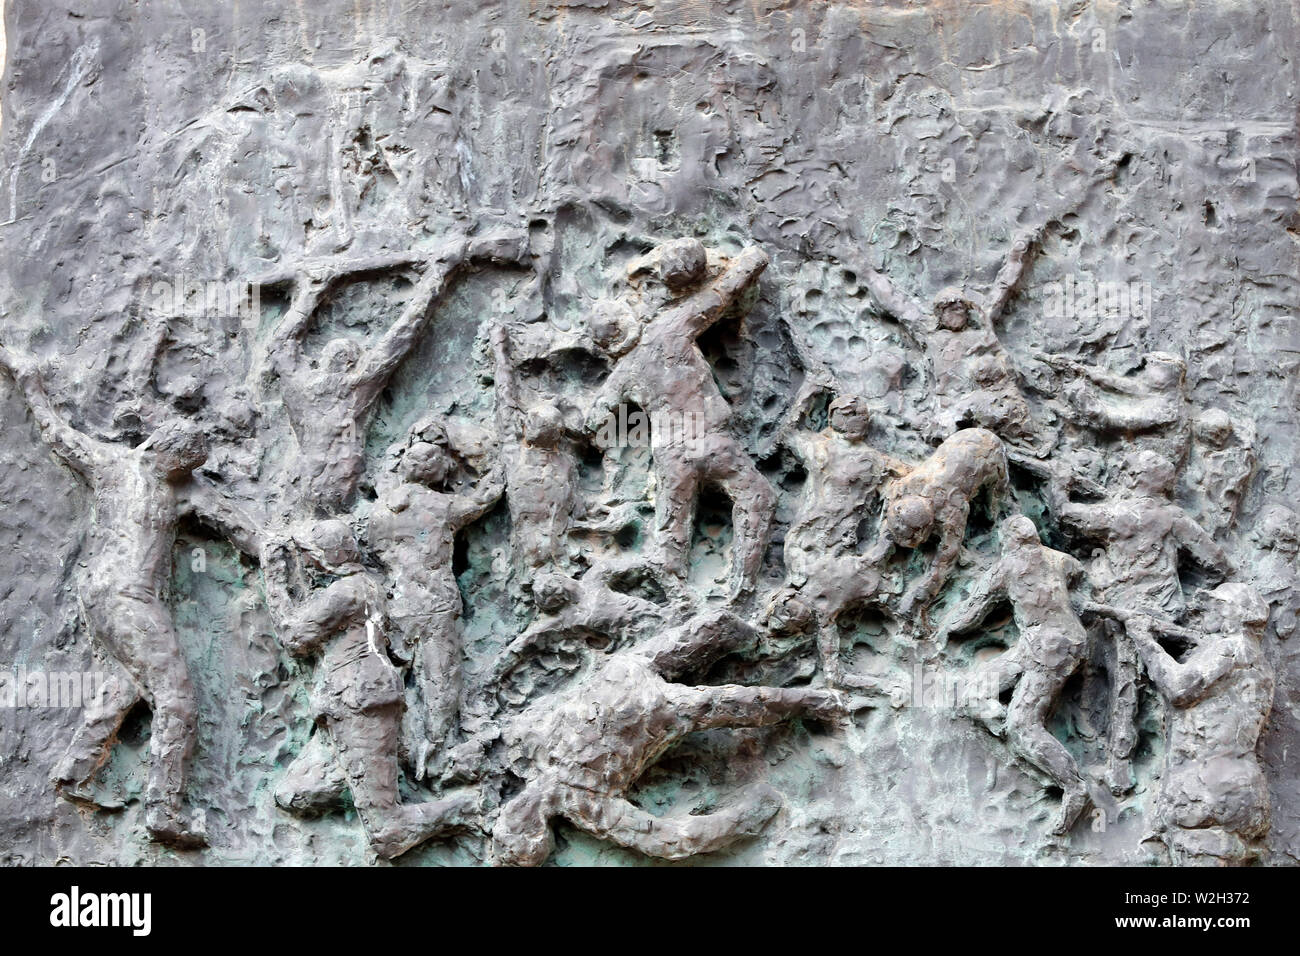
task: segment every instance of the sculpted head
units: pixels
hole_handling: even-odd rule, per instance
[[[176,419],[159,426],[140,447],[153,453],[156,473],[165,480],[183,480],[207,460],[209,448],[206,436],[198,425],[186,419]]]
[[[1167,352],[1156,351],[1147,354],[1144,358],[1144,373],[1153,388],[1160,390],[1169,390],[1181,388],[1185,380],[1186,372],[1186,363],[1177,356]]]
[[[1129,454],[1124,460],[1124,469],[1134,490],[1141,494],[1153,496],[1166,496],[1172,493],[1177,477],[1175,466],[1168,459],[1150,450],[1142,450]]]
[[[1233,428],[1230,416],[1225,411],[1215,408],[1205,410],[1198,415],[1194,424],[1194,428],[1197,438],[1206,444],[1219,449],[1226,447],[1233,434]]]
[[[559,444],[564,435],[564,420],[560,411],[553,404],[543,403],[534,406],[527,411],[524,421],[524,436],[526,441],[534,446],[553,447]]]
[[[640,323],[637,316],[626,303],[615,299],[603,299],[595,303],[589,323],[590,332],[595,345],[608,355],[616,357],[625,353],[635,345],[640,335]]]
[[[356,568],[360,563],[360,552],[350,524],[340,519],[332,518],[315,521],[306,521],[293,525],[292,537],[304,550],[314,563],[326,571],[337,572]]]
[[[362,351],[361,347],[355,340],[340,337],[332,340],[326,344],[322,351],[320,363],[322,369],[332,374],[343,375],[354,369],[360,359]]]
[[[1201,593],[1198,603],[1201,610],[1201,627],[1208,634],[1231,634],[1240,632],[1249,633],[1259,639],[1269,618],[1269,605],[1254,588],[1242,583],[1230,582]]]
[[[440,486],[448,479],[454,466],[451,456],[442,446],[426,441],[417,441],[407,448],[401,459],[400,472],[404,480],[432,487]]]
[[[830,404],[828,410],[829,423],[833,429],[851,440],[862,440],[867,436],[872,418],[870,408],[864,400],[856,396],[837,396]]]
[[[1300,518],[1291,510],[1281,505],[1272,505],[1265,509],[1257,522],[1254,537],[1259,544],[1294,556],[1300,548]]]
[[[661,243],[634,265],[633,272],[647,268],[652,269],[656,277],[673,293],[681,293],[696,285],[704,279],[707,273],[707,254],[704,246],[699,240],[692,238],[682,238]]]
[[[1032,520],[1022,514],[1007,519],[1002,523],[1000,528],[1004,547],[1017,548],[1041,542],[1038,531]]]
[[[769,604],[767,610],[767,626],[775,631],[791,634],[802,634],[814,626],[816,620],[813,608],[806,602],[800,598],[795,590],[787,588],[776,595]]]
[[[952,331],[959,331],[967,327],[978,310],[976,304],[961,290],[950,287],[938,292],[933,301],[933,311],[940,327]]]
[[[561,573],[541,573],[532,581],[532,594],[536,606],[545,613],[556,613],[566,606],[575,602],[577,598],[578,584],[571,578]]]
[[[896,544],[904,547],[915,548],[924,543],[931,535],[935,518],[934,507],[928,499],[920,496],[908,495],[899,498],[891,502],[885,512],[885,525],[890,536]]]

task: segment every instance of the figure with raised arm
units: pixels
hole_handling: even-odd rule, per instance
[[[690,294],[680,294],[706,278],[706,253],[698,240],[679,240],[662,245],[649,260],[670,297],[654,316],[639,317],[624,303],[605,303],[591,320],[593,340],[615,365],[593,402],[586,424],[592,432],[599,432],[621,402],[633,402],[650,416],[658,542],[665,567],[684,578],[700,487],[707,482],[717,484],[731,499],[734,530],[731,579],[733,594],[751,590],[761,568],[775,506],[775,492],[729,429],[732,413],[696,340],[753,288],[769,260],[757,246],[744,249],[715,279]]]
[[[1012,752],[1063,790],[1060,808],[1051,828],[1055,834],[1066,834],[1088,804],[1087,789],[1075,759],[1047,728],[1047,721],[1066,682],[1086,659],[1088,648],[1087,632],[1071,604],[1070,584],[1084,577],[1084,567],[1072,556],[1043,546],[1034,523],[1025,515],[1016,515],[1001,523],[1002,554],[966,598],[950,611],[933,640],[938,650],[945,646],[949,636],[977,629],[990,610],[1003,601],[1010,603],[1019,636],[1016,646],[988,665],[996,669],[998,694],[1015,688],[1006,712],[1005,735]]]
[[[417,779],[424,776],[429,756],[445,746],[456,723],[462,689],[462,598],[452,567],[456,534],[488,512],[500,497],[503,488],[496,474],[484,475],[472,491],[456,493],[445,490],[455,464],[445,446],[419,440],[407,446],[398,464],[398,482],[382,490],[369,515],[368,542],[388,571],[391,591],[387,615],[402,639],[399,657],[410,661],[424,704],[406,713],[408,745],[413,745]]]
[[[1101,609],[1122,619],[1153,684],[1167,700],[1165,766],[1154,806],[1155,822],[1175,865],[1244,865],[1259,857],[1259,845],[1270,828],[1269,791],[1256,748],[1273,704],[1275,673],[1260,645],[1270,609],[1257,592],[1245,584],[1227,583],[1200,595],[1194,627],[1176,627],[1146,614],[1111,608]],[[1173,658],[1155,639],[1161,633],[1187,641],[1190,646],[1180,660]]]
[[[0,362],[21,388],[40,433],[53,452],[90,487],[93,505],[78,589],[82,613],[92,637],[125,670],[130,682],[112,678],[86,712],[84,721],[52,775],[57,790],[76,799],[109,756],[123,720],[137,701],[145,700],[153,712],[148,779],[145,792],[145,824],[153,838],[182,847],[206,845],[205,834],[183,811],[186,770],[196,731],[196,698],[165,596],[172,569],[172,551],[180,518],[190,514],[214,527],[246,551],[257,552],[256,533],[250,521],[212,485],[192,475],[208,458],[207,437],[191,422],[181,419],[164,422],[140,446],[129,448],[91,438],[69,425],[53,408],[32,360],[0,346]]]
[[[369,259],[335,266],[308,263],[297,276],[289,307],[266,347],[266,360],[279,378],[285,408],[298,445],[298,458],[293,480],[301,483],[296,496],[308,508],[334,513],[349,507],[365,468],[365,428],[371,409],[402,361],[417,344],[431,317],[434,302],[442,295],[457,269],[470,261],[517,262],[525,256],[526,234],[502,233],[449,242],[427,257],[422,273],[400,315],[375,345],[365,348],[352,338],[340,337],[327,342],[315,367],[306,362],[301,343],[323,298],[342,275],[377,268]]]
[[[465,791],[440,800],[414,804],[402,803],[399,793],[399,742],[404,704],[403,674],[389,657],[385,589],[382,579],[364,567],[351,528],[341,518],[295,524],[292,541],[268,541],[264,547],[262,565],[268,607],[276,621],[283,644],[295,657],[320,653],[313,703],[318,722],[317,731],[276,787],[276,803],[293,811],[317,810],[349,791],[371,846],[377,855],[388,860],[431,838],[471,823],[480,806],[477,795]],[[296,551],[306,555],[318,571],[333,580],[320,588],[300,583],[301,599],[293,596],[294,574],[289,561]]]
[[[1011,361],[997,334],[997,325],[1021,279],[1041,230],[1023,232],[1016,237],[982,307],[973,294],[952,287],[938,292],[928,310],[900,292],[885,275],[867,266],[863,271],[866,284],[879,306],[900,322],[910,337],[925,352],[932,377],[937,408],[933,434],[944,438],[963,428],[976,427],[987,429],[1017,444],[1034,443],[1034,424]]]
[[[1089,572],[1103,602],[1117,607],[1143,611],[1173,623],[1186,609],[1179,573],[1179,556],[1184,553],[1205,570],[1227,575],[1232,566],[1224,550],[1171,499],[1176,476],[1172,463],[1154,452],[1143,450],[1126,455],[1122,474],[1126,491],[1098,502],[1071,502],[1061,482],[1048,482],[1048,503],[1056,519],[1065,529],[1101,543],[1103,550]],[[1107,650],[1111,691],[1108,784],[1117,795],[1132,789],[1131,757],[1137,742],[1138,664],[1135,648],[1120,629],[1112,628]]]

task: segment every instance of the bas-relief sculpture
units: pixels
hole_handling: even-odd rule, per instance
[[[340,152],[333,129],[326,230],[243,261],[260,312],[231,334],[237,358],[184,390],[165,386],[176,354],[214,355],[200,318],[164,317],[125,354],[138,394],[90,414],[78,401],[82,355],[55,355],[20,321],[0,328],[0,363],[28,411],[22,441],[42,441],[88,488],[77,565],[68,576],[79,638],[113,671],[25,798],[78,806],[80,826],[159,859],[430,859],[522,866],[629,850],[623,861],[753,858],[802,863],[797,835],[826,793],[839,825],[889,845],[897,822],[828,782],[897,773],[905,738],[937,755],[981,753],[990,789],[963,781],[942,798],[975,814],[1007,779],[1022,797],[1011,859],[1246,864],[1300,852],[1272,835],[1267,729],[1297,611],[1297,520],[1278,493],[1279,453],[1260,444],[1264,432],[1294,452],[1294,438],[1231,387],[1216,388],[1167,342],[1120,327],[1122,366],[1108,367],[1104,351],[1016,329],[1043,264],[1086,229],[1099,247],[1118,240],[1096,225],[1138,161],[1132,131],[1111,131],[1069,102],[1024,135],[1079,141],[1047,179],[1059,188],[989,232],[988,244],[1008,250],[985,297],[972,292],[971,266],[923,307],[908,289],[935,286],[905,246],[786,243],[779,232],[729,212],[638,214],[572,199],[448,205],[405,242],[391,228],[399,206],[421,203],[403,157],[423,134],[397,119],[383,143],[373,137],[394,88],[445,100],[409,74],[423,68],[389,52],[329,75],[302,66],[269,80],[220,116],[314,117],[322,85],[339,84],[373,103]],[[219,810],[186,771],[205,758],[201,708],[181,636],[191,616],[179,564],[195,539],[221,547],[245,594],[214,598],[242,609],[217,640],[269,654],[254,707],[271,729]],[[852,319],[860,356],[790,305],[798,283]],[[147,781],[137,798],[119,740],[147,708]],[[927,705],[916,676],[934,672],[976,691],[945,714]],[[419,146],[460,171],[422,173],[472,193],[472,161],[460,147]],[[821,261],[843,278],[808,288],[805,265]],[[267,215],[299,186],[286,178]],[[967,774],[943,755],[937,773]],[[129,836],[137,803],[145,836]]]

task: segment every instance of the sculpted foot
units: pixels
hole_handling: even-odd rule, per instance
[[[207,836],[201,824],[196,820],[187,823],[183,820],[181,811],[173,807],[159,804],[149,807],[146,812],[146,828],[152,837],[159,842],[181,849],[196,849],[208,846]]]

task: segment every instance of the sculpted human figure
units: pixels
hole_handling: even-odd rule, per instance
[[[92,497],[91,523],[82,552],[84,570],[78,585],[81,609],[91,635],[126,672],[130,683],[112,678],[85,714],[83,723],[51,776],[57,789],[75,798],[108,758],[122,721],[137,702],[144,699],[153,711],[148,780],[145,793],[145,824],[153,838],[183,847],[206,845],[202,829],[184,817],[182,804],[187,763],[194,741],[197,717],[195,695],[164,596],[171,575],[173,546],[179,519],[189,514],[201,519],[256,554],[250,522],[224,500],[214,487],[191,476],[209,454],[206,438],[196,425],[182,419],[165,422],[138,447],[128,448],[91,438],[73,428],[54,411],[31,359],[0,347],[0,365],[8,370],[22,390],[41,435],[54,453],[88,484]]]
[[[1124,491],[1097,503],[1070,502],[1060,483],[1048,483],[1048,503],[1058,521],[1067,529],[1100,541],[1104,549],[1089,571],[1102,601],[1121,608],[1138,609],[1172,623],[1186,608],[1179,576],[1179,554],[1185,554],[1203,568],[1226,575],[1232,568],[1224,550],[1170,498],[1177,477],[1172,463],[1153,452],[1142,450],[1126,455],[1122,475]],[[1136,717],[1138,701],[1136,651],[1121,631],[1112,628],[1110,673],[1111,681],[1109,784],[1114,793],[1123,793],[1133,787],[1130,760],[1137,742]]]
[[[381,578],[364,568],[350,527],[339,518],[295,525],[292,542],[281,540],[266,542],[262,563],[268,608],[277,622],[284,647],[298,657],[320,652],[313,703],[318,722],[317,733],[287,770],[276,790],[276,802],[286,809],[301,811],[321,809],[349,790],[373,851],[388,860],[439,834],[468,823],[479,806],[476,795],[463,793],[437,801],[415,804],[402,803],[398,792],[399,746],[404,698],[402,673],[388,656],[385,586]],[[333,581],[295,601],[291,593],[292,573],[289,562],[296,547]]]
[[[753,785],[738,803],[709,814],[653,816],[625,798],[630,787],[674,743],[688,734],[706,729],[767,726],[798,715],[831,720],[846,713],[849,703],[835,691],[731,685],[687,686],[674,680],[757,641],[760,633],[726,611],[715,611],[688,621],[634,647],[615,652],[558,699],[548,698],[519,715],[508,730],[508,742],[528,763],[526,787],[502,808],[492,834],[497,862],[518,865],[542,864],[554,849],[550,821],[558,817],[613,843],[662,859],[679,859],[719,849],[759,831],[780,808],[781,800],[766,784]]]
[[[1007,492],[1007,463],[1001,439],[985,428],[960,429],[941,444],[929,458],[887,487],[881,532],[867,559],[875,567],[899,547],[918,548],[936,534],[940,541],[928,571],[908,588],[898,605],[898,612],[906,618],[918,612],[923,619],[927,608],[946,583],[958,559],[971,504],[982,489],[989,488],[996,502]]]
[[[577,486],[577,459],[565,435],[565,425],[562,413],[553,403],[539,402],[525,409],[515,366],[510,357],[508,335],[503,324],[492,327],[491,342],[495,361],[496,417],[505,471],[506,495],[511,517],[512,555],[529,572],[548,567],[563,567],[566,559],[567,538],[576,510],[581,518]]]
[[[1194,510],[1199,516],[1199,524],[1212,536],[1218,538],[1235,524],[1240,506],[1255,467],[1255,427],[1248,419],[1233,420],[1225,411],[1213,407],[1198,414],[1193,423],[1194,440],[1186,474],[1186,485],[1191,489],[1195,502]]]
[[[927,357],[933,379],[937,411],[934,432],[939,437],[950,435],[959,429],[974,426],[990,430],[1012,442],[1025,443],[1033,439],[1033,423],[1009,356],[997,336],[997,325],[1021,279],[1041,229],[1018,234],[988,294],[985,306],[981,307],[973,294],[950,288],[937,293],[929,310],[899,292],[886,276],[867,266],[862,271],[865,282],[879,306],[900,322]]]
[[[1255,844],[1266,835],[1270,825],[1269,791],[1255,750],[1272,706],[1276,676],[1260,645],[1269,611],[1258,592],[1246,585],[1230,582],[1204,594],[1198,626],[1180,629],[1139,612],[1120,613],[1152,682],[1167,700],[1165,768],[1153,810],[1174,864],[1244,864],[1256,856]],[[1191,646],[1180,662],[1168,654],[1155,639],[1160,632],[1185,639]]]
[[[661,603],[613,588],[614,579],[632,573],[653,575],[654,568],[637,558],[611,558],[593,565],[580,580],[554,572],[540,574],[533,583],[533,599],[541,615],[501,653],[494,671],[496,683],[526,658],[559,638],[573,635],[598,636],[620,646],[664,627],[690,610],[693,600],[687,588],[669,576],[653,579],[665,591],[665,602]]]
[[[1292,510],[1280,505],[1273,505],[1266,508],[1256,521],[1252,538],[1259,549],[1251,566],[1252,577],[1257,588],[1271,607],[1270,630],[1280,639],[1285,640],[1295,633],[1300,617],[1300,518]]]
[[[807,476],[800,505],[785,536],[784,551],[790,596],[806,603],[816,617],[818,654],[828,686],[852,685],[855,679],[842,674],[837,616],[851,604],[871,597],[878,589],[880,577],[875,568],[859,551],[858,530],[863,514],[876,499],[886,478],[904,476],[911,467],[871,447],[866,441],[871,422],[871,410],[860,397],[840,395],[828,405],[828,427],[816,433],[783,427],[776,436],[800,457]],[[794,403],[791,426],[805,410],[803,401]]]
[[[456,534],[488,512],[503,493],[501,484],[494,474],[483,476],[473,490],[460,494],[443,490],[455,464],[445,447],[419,440],[406,448],[398,465],[398,482],[382,490],[369,515],[368,542],[388,570],[391,594],[387,616],[403,639],[399,657],[410,661],[423,699],[423,708],[407,712],[407,741],[419,741],[416,757],[416,778],[423,777],[428,756],[443,746],[455,725],[462,690],[462,599],[452,566]]]
[[[768,263],[768,257],[755,246],[741,252],[716,279],[684,298],[672,298],[657,314],[643,321],[624,304],[606,303],[590,321],[594,341],[616,364],[593,402],[586,424],[592,432],[600,431],[607,416],[622,402],[633,402],[651,417],[651,444],[656,484],[656,521],[663,562],[671,572],[685,576],[699,488],[708,481],[719,485],[731,499],[734,532],[731,584],[735,593],[751,589],[761,567],[775,505],[775,492],[729,429],[731,411],[696,340],[751,289]],[[653,260],[659,277],[673,296],[705,278],[704,248],[693,239],[668,243]]]
[[[460,239],[446,244],[429,257],[402,313],[374,346],[367,348],[345,336],[328,341],[314,367],[305,360],[301,344],[321,301],[342,274],[370,271],[377,267],[371,260],[360,260],[332,270],[308,263],[297,280],[290,306],[267,346],[267,359],[280,380],[285,408],[299,448],[295,476],[299,502],[332,513],[348,508],[365,468],[365,426],[371,409],[401,362],[416,345],[431,316],[432,306],[458,268],[471,260],[516,261],[523,257],[527,236],[501,232],[474,239]]]
[[[1006,712],[1005,733],[1010,748],[1021,759],[1044,773],[1062,792],[1062,802],[1051,829],[1059,835],[1068,832],[1088,803],[1087,788],[1074,758],[1047,728],[1047,721],[1065,684],[1087,657],[1087,633],[1071,605],[1070,584],[1083,576],[1085,568],[1071,556],[1044,546],[1031,519],[1019,514],[1001,523],[1002,555],[976,585],[970,594],[950,611],[933,640],[941,650],[950,635],[974,630],[994,607],[1004,601],[1010,603],[1019,636],[1016,646],[989,664],[997,670],[999,694],[1016,687]]]
[[[1060,370],[1073,373],[1076,377],[1062,389],[1069,406],[1062,410],[1073,422],[1097,431],[1117,433],[1139,448],[1156,452],[1180,469],[1186,460],[1192,437],[1192,410],[1186,382],[1186,364],[1179,357],[1163,352],[1151,352],[1145,356],[1140,370],[1134,376],[1118,375],[1065,358],[1039,355],[1042,360]]]

